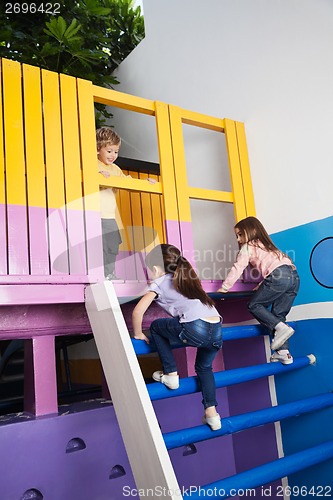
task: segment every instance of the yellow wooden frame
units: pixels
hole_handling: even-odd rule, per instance
[[[191,222],[190,199],[197,199],[230,203],[234,203],[235,220],[239,220],[249,215],[255,215],[255,211],[249,164],[246,145],[244,124],[227,119],[220,119],[169,105],[171,135],[174,159],[175,176],[179,215],[180,221]],[[229,161],[229,166],[232,188],[232,192],[205,189],[188,186],[182,124],[191,125],[220,132],[225,134]]]
[[[255,215],[255,209],[245,135],[244,124],[228,119],[223,119],[187,110],[182,108],[100,87],[91,84],[92,93],[94,101],[100,103],[148,115],[155,116],[160,159],[160,173],[161,181],[153,185],[139,179],[115,177],[103,180],[103,186],[108,186],[146,193],[163,194],[163,206],[166,220],[171,220],[185,222],[191,222],[190,199],[197,199],[230,203],[234,205],[235,220],[239,220],[249,215]],[[192,187],[188,185],[187,179],[182,124],[196,126],[225,134],[228,154],[230,175],[232,188],[231,192]]]
[[[0,141],[0,203],[44,209],[45,217],[57,209],[67,225],[60,246],[56,223],[49,218],[45,252],[49,252],[50,256],[43,257],[43,280],[48,272],[49,261],[53,262],[62,247],[68,252],[69,260],[68,272],[62,268],[60,274],[71,274],[83,277],[92,273],[96,259],[95,241],[99,236],[100,211],[98,193],[101,185],[119,188],[121,196],[128,196],[138,209],[138,200],[141,204],[141,223],[149,226],[143,229],[143,239],[149,241],[150,227],[157,229],[159,239],[168,240],[176,244],[184,242],[181,232],[189,227],[185,224],[191,221],[190,199],[198,199],[233,204],[236,220],[255,213],[244,125],[233,120],[218,118],[190,111],[158,101],[151,100],[96,86],[92,82],[3,59],[1,84],[4,90],[3,105],[0,109],[5,127]],[[99,175],[96,166],[96,151],[94,102],[103,104],[150,116],[155,119],[160,165],[160,174],[155,184],[148,183],[143,175],[134,175],[130,178],[115,177],[105,178]],[[199,127],[225,134],[229,163],[232,191],[222,191],[189,186],[187,179],[182,124]],[[76,267],[76,255],[67,244],[67,237],[81,232],[85,234],[87,259],[81,270]],[[3,259],[2,272],[6,274],[39,274],[39,263],[29,269],[29,252],[27,251],[20,269],[14,270],[14,266]],[[23,224],[27,242],[28,246],[28,231],[35,231],[35,226],[27,219]],[[2,237],[10,247],[16,234],[3,231]],[[84,213],[83,217],[76,218],[73,209]],[[24,104],[17,98],[23,95]],[[132,224],[140,219],[135,215]],[[34,232],[30,241],[35,242]],[[191,245],[190,236],[186,244]],[[154,212],[158,212],[154,221]]]
[[[161,182],[151,184],[141,179],[114,177],[107,179],[103,177],[103,186],[110,186],[118,188],[149,193],[164,194],[163,201],[165,215],[167,220],[177,220],[178,215],[177,208],[176,193],[175,195],[173,169],[166,168],[173,164],[173,159],[170,136],[170,131],[168,110],[168,106],[161,102],[150,100],[108,89],[103,88],[92,85],[92,94],[95,102],[128,110],[147,115],[155,116],[158,142],[160,161],[160,170]]]

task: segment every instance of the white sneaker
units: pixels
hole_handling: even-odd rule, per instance
[[[280,362],[285,365],[292,364],[293,362],[293,358],[289,351],[287,350],[280,350],[282,351],[277,351],[273,353],[270,359],[271,362]]]
[[[274,351],[279,349],[294,333],[294,329],[289,326],[286,323],[285,328],[284,328],[279,331],[275,333],[273,340],[270,347]]]
[[[203,416],[202,421],[203,424],[208,424],[213,431],[221,429],[222,425],[221,422],[221,418],[219,414],[215,415],[217,416],[211,417],[207,417]]]
[[[153,373],[152,377],[154,380],[163,384],[170,389],[178,389],[179,387],[179,376],[177,375],[166,375],[161,371],[157,371]]]

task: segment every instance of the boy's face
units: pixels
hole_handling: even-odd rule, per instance
[[[120,142],[119,144],[115,145],[110,144],[105,146],[102,146],[98,152],[97,150],[97,156],[100,161],[105,164],[108,165],[112,164],[117,158],[119,153],[120,146]]]

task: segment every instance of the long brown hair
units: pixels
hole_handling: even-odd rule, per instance
[[[214,302],[206,293],[203,289],[200,280],[191,264],[186,258],[182,256],[180,250],[176,247],[170,244],[162,244],[155,247],[146,257],[146,264],[148,268],[152,270],[154,266],[160,266],[166,273],[170,273],[173,277],[173,283],[176,290],[189,299],[198,299],[204,304],[212,307],[214,306]]]
[[[234,227],[237,228],[245,234],[248,242],[250,242],[255,246],[261,247],[267,251],[272,252],[279,258],[283,256],[289,258],[291,261],[290,257],[285,254],[275,246],[273,242],[261,222],[255,217],[250,216],[246,218],[239,221]]]

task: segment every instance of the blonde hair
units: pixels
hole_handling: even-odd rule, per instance
[[[101,148],[106,146],[109,145],[117,145],[121,143],[121,139],[120,137],[112,128],[108,127],[102,127],[96,130],[96,135],[97,151],[100,151]]]

